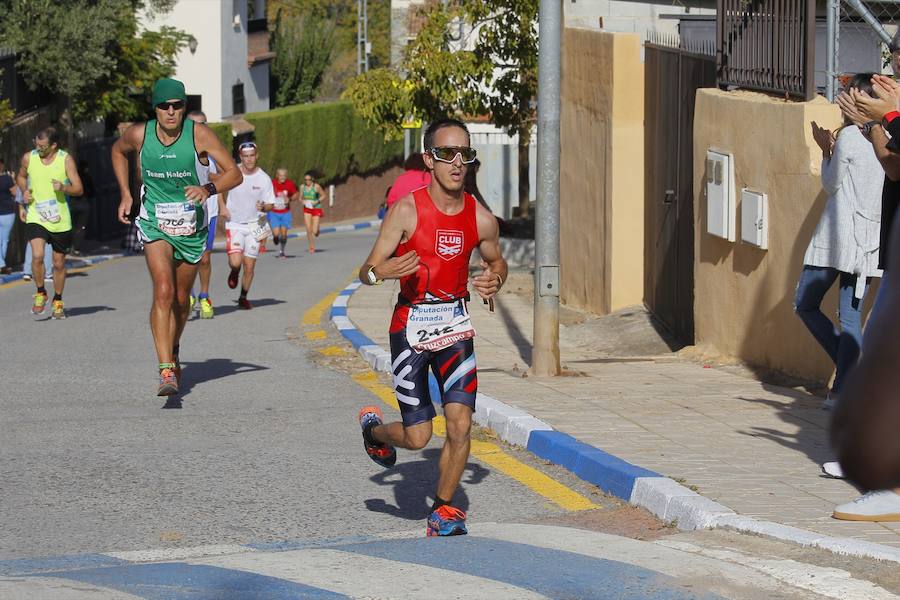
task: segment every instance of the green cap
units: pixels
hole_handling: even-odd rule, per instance
[[[177,80],[169,78],[164,78],[156,81],[153,87],[152,100],[152,104],[154,107],[169,100],[179,100],[186,101],[187,99],[184,84]]]

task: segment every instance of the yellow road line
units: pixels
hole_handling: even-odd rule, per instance
[[[334,300],[338,296],[338,292],[332,292],[326,296],[316,304],[305,312],[303,316],[302,323],[304,325],[316,325],[320,324],[324,312],[330,307]]]
[[[487,442],[472,440],[471,454],[511,478],[564,509],[570,511],[588,510],[601,508],[582,495],[567,487],[541,472],[519,461],[505,452],[497,445]],[[351,376],[356,383],[373,394],[395,410],[399,412],[399,405],[393,389],[381,383],[378,375],[374,371],[369,370]],[[303,325],[318,325],[325,311],[344,288],[328,295],[304,314]],[[433,433],[440,437],[446,437],[446,423],[443,416],[438,416],[432,421]],[[319,351],[325,355],[336,355],[343,350],[334,345]],[[314,331],[306,333],[309,339],[322,339],[317,336],[326,332]]]
[[[399,405],[393,390],[385,385],[381,384],[376,373],[371,370],[361,374],[353,375],[352,379],[357,383],[374,394],[387,404],[399,412]],[[433,427],[437,432],[437,425]]]
[[[471,455],[478,458],[489,465],[564,509],[570,511],[581,511],[601,508],[584,496],[560,483],[543,473],[519,461],[505,452],[495,444],[473,439],[471,447]],[[352,376],[355,382],[371,392],[396,410],[400,409],[393,390],[380,382],[376,373],[370,371]],[[437,416],[432,422],[434,434],[440,437],[446,437],[446,423],[443,416]]]
[[[318,330],[305,333],[305,337],[310,340],[319,340],[327,338],[327,333],[323,330]]]
[[[346,350],[340,347],[336,346],[331,346],[319,350],[319,353],[326,356],[343,356],[347,354]]]
[[[556,481],[542,472],[519,461],[502,451],[500,447],[490,443],[473,440],[471,454],[498,470],[553,502],[568,511],[581,511],[601,508],[582,495]]]

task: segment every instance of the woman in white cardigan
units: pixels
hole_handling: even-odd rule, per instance
[[[795,305],[795,311],[835,364],[836,374],[825,408],[833,408],[847,373],[857,362],[861,345],[861,309],[870,278],[882,276],[878,266],[880,237],[881,203],[884,172],[869,142],[858,127],[845,120],[844,125],[833,133],[812,123],[813,136],[823,153],[821,176],[823,187],[827,194],[827,202],[804,258],[804,265],[798,284]],[[837,279],[839,283],[839,328],[820,310],[821,300]],[[848,86],[872,94],[871,73],[863,73],[853,77]]]

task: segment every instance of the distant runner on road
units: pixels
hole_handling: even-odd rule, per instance
[[[51,315],[53,319],[66,319],[62,296],[66,278],[66,255],[71,251],[73,236],[72,221],[67,197],[83,195],[83,186],[73,159],[67,152],[59,148],[59,134],[55,128],[49,127],[39,131],[34,140],[35,148],[23,155],[17,177],[17,184],[21,191],[26,213],[25,236],[31,248],[31,268],[37,290],[33,297],[32,314],[43,314],[49,297],[45,288],[45,254],[48,243],[52,248],[53,279],[54,291]]]
[[[280,246],[278,258],[286,258],[285,249],[288,232],[292,225],[292,216],[290,203],[297,200],[299,193],[295,183],[288,178],[287,168],[281,167],[276,169],[276,175],[272,182],[274,187],[275,201],[273,209],[268,215],[273,232],[275,246]]]
[[[209,289],[211,277],[211,256],[216,232],[218,209],[218,200],[217,195],[211,195],[205,203],[205,209],[206,223],[208,231],[206,247],[201,259],[198,270],[200,283],[200,291],[195,301],[192,290],[190,301],[192,309],[196,300],[198,305],[201,319],[211,319],[214,315],[214,311],[209,294]],[[196,110],[188,113],[187,117],[196,123],[207,124],[207,117],[202,111]],[[209,181],[214,183],[218,173],[214,160],[210,157],[207,169]]]
[[[258,153],[257,145],[253,142],[245,142],[239,146],[240,162],[240,171],[243,177],[242,183],[225,195],[220,196],[219,214],[226,220],[226,243],[229,265],[231,270],[227,282],[229,288],[234,289],[238,286],[240,271],[243,266],[243,276],[240,280],[241,290],[238,302],[238,308],[248,310],[253,308],[247,296],[254,277],[256,263],[260,250],[260,245],[272,232],[265,213],[274,207],[275,197],[271,177],[262,169],[257,167]]]
[[[180,339],[189,313],[189,297],[208,238],[204,204],[210,196],[230,189],[241,182],[241,174],[216,136],[208,127],[185,118],[187,96],[183,83],[173,79],[160,79],[154,85],[152,99],[156,117],[145,124],[132,125],[112,147],[112,164],[120,189],[119,221],[128,224],[133,201],[129,187],[127,153],[137,150],[144,189],[140,202],[140,213],[136,221],[153,285],[153,299],[150,322],[159,363],[159,397],[178,393],[181,370],[179,357]],[[220,165],[221,173],[216,184],[205,181],[210,156]]]
[[[500,251],[498,226],[495,217],[463,189],[466,171],[475,158],[467,128],[461,121],[446,119],[431,123],[425,134],[425,163],[432,175],[430,184],[398,200],[389,210],[370,255],[358,273],[361,283],[378,286],[384,279],[400,279],[401,289],[389,328],[394,386],[403,421],[385,424],[378,406],[363,407],[358,415],[366,450],[371,459],[386,468],[396,464],[396,447],[417,450],[425,447],[432,435],[432,420],[436,415],[428,385],[429,368],[435,373],[442,396],[447,433],[439,464],[439,479],[425,534],[431,537],[466,534],[465,513],[451,504],[469,456],[471,427],[477,389],[477,375],[473,341],[475,332],[467,311],[470,255],[477,247],[482,257],[483,272],[470,280],[473,288],[485,300],[492,299],[507,278],[508,266]]]
[[[319,234],[320,220],[323,215],[322,200],[325,194],[323,188],[315,180],[315,175],[311,172],[307,172],[304,177],[304,182],[301,186],[300,193],[303,204],[304,219],[307,235],[308,247],[310,253],[315,253],[315,239]]]

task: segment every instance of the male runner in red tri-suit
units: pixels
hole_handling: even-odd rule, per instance
[[[448,118],[432,123],[425,132],[425,163],[432,175],[431,184],[397,201],[388,212],[369,257],[358,273],[363,284],[378,285],[385,279],[400,279],[401,289],[390,325],[393,381],[403,421],[384,424],[380,408],[367,405],[358,414],[368,455],[377,463],[388,468],[396,462],[396,447],[418,450],[426,446],[432,435],[432,419],[437,415],[428,389],[428,369],[433,370],[441,391],[447,434],[440,458],[438,484],[426,531],[428,536],[466,534],[465,513],[451,504],[469,456],[471,427],[478,381],[472,341],[475,333],[467,312],[468,284],[485,300],[492,299],[506,279],[508,268],[499,248],[499,232],[496,218],[463,189],[467,168],[475,159],[468,130],[462,122]],[[483,273],[470,279],[468,269],[471,252],[477,247],[482,257]]]

